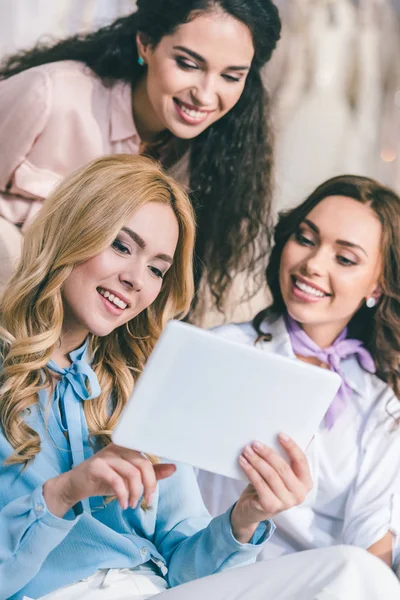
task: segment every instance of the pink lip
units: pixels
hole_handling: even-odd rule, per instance
[[[330,296],[330,294],[328,294],[322,289],[320,287],[310,283],[303,278],[295,276],[297,277],[292,277],[292,284],[291,291],[293,296],[297,299],[303,302],[308,303],[316,303]],[[323,297],[312,296],[306,292],[296,287],[295,283],[296,279],[297,279],[313,288],[319,290],[326,295]]]
[[[97,292],[101,301],[108,312],[115,316],[119,316],[127,309],[122,309],[118,307],[113,303],[107,299],[98,292]]]
[[[192,107],[181,101],[176,101],[175,99],[174,103],[175,109],[180,120],[186,124],[195,125],[199,125],[205,122],[212,111],[204,111],[196,107]],[[192,117],[184,112],[181,108],[180,104],[185,105],[188,109],[193,110],[198,110],[205,113],[203,119],[197,119]]]
[[[175,101],[183,105],[189,109],[192,110],[197,110],[202,112],[209,113],[214,112],[215,109],[212,109],[212,110],[199,107],[183,101],[177,98],[176,97]]]
[[[130,302],[129,299],[124,296],[120,293],[112,289],[99,286],[100,289],[108,291],[111,295],[112,294],[124,302],[127,306],[128,307],[130,306]]]
[[[291,277],[294,280],[298,280],[303,283],[323,293],[328,296],[332,295],[331,294],[319,286],[303,277],[298,275],[295,275]]]

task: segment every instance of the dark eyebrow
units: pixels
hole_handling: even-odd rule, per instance
[[[202,56],[186,47],[178,45],[173,47],[174,49],[182,51],[188,54],[193,58],[198,61],[204,64],[207,62]],[[243,71],[248,71],[251,67],[247,65],[248,66],[230,66],[225,69],[226,70]]]
[[[351,248],[356,248],[360,250],[368,257],[368,255],[365,249],[361,246],[345,240],[336,240],[336,243],[342,246],[348,247]]]
[[[368,255],[366,251],[363,247],[359,245],[345,240],[337,239],[336,242],[338,245],[350,248],[356,248],[360,250],[368,257]],[[312,221],[308,219],[304,219],[304,223],[308,225],[316,234],[319,234],[320,232],[318,228]]]
[[[131,239],[143,250],[147,247],[147,245],[143,238],[133,230],[127,227],[124,227],[120,230],[128,234]],[[168,263],[171,264],[173,263],[173,259],[169,255],[162,253],[161,253],[156,256],[156,258],[163,260]]]
[[[308,219],[304,219],[304,221],[303,222],[307,224],[315,233],[319,234],[319,230],[317,226],[311,221]]]

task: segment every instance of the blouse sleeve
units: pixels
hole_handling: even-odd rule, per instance
[[[4,80],[0,81],[0,191],[6,191],[14,172],[29,153],[37,138],[43,131],[49,118],[51,99],[51,84],[50,79],[46,73],[35,69],[30,69]]]
[[[202,500],[193,469],[186,465],[178,465],[176,473],[172,477],[160,482],[160,490],[155,537],[155,545],[167,561],[169,585],[174,586],[201,577],[216,573],[228,568],[253,562],[261,550],[265,541],[269,539],[275,527],[271,521],[260,523],[250,543],[242,544],[235,539],[231,530],[230,519],[231,508],[222,515],[211,520]]]
[[[46,506],[42,491],[44,480],[32,466],[26,469],[24,477],[20,477],[16,470],[16,466],[4,466],[3,462],[10,453],[10,446],[0,432],[0,598],[8,598],[17,592],[32,580],[51,551],[58,546],[80,519],[80,515],[76,515],[74,511],[69,511],[64,518],[59,518],[50,513]],[[10,501],[10,489],[17,491],[17,497]],[[29,488],[34,482],[37,486],[33,492],[27,493]]]
[[[392,391],[386,387],[382,392],[382,382],[376,381],[374,385],[378,388],[377,401],[373,409],[366,420],[359,442],[361,444],[360,461],[357,474],[347,501],[342,538],[343,543],[358,546],[366,549],[382,538],[389,530],[393,535],[393,566],[399,562],[400,554],[400,429],[396,422],[399,415],[400,403],[393,395]]]

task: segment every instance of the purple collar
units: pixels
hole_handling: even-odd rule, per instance
[[[331,346],[322,349],[311,339],[294,319],[286,313],[284,318],[294,353],[306,357],[315,357],[322,362],[327,364],[329,368],[339,374],[342,380],[342,384],[340,387],[325,416],[325,423],[330,430],[338,417],[344,409],[349,395],[349,386],[340,367],[340,361],[352,355],[356,356],[362,368],[371,373],[375,373],[376,369],[372,356],[359,340],[347,338],[347,328],[344,329],[335,340]]]

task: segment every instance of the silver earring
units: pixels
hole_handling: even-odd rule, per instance
[[[377,302],[375,298],[371,296],[366,301],[366,305],[368,308],[372,308],[375,307]]]

